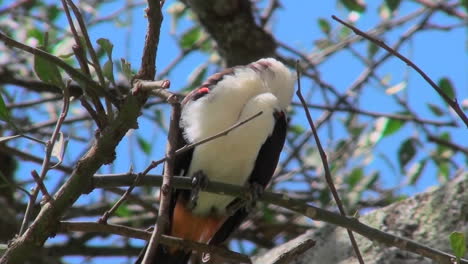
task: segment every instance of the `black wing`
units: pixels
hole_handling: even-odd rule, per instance
[[[279,160],[279,157],[286,138],[287,128],[287,123],[285,114],[283,112],[275,113],[276,122],[272,134],[267,139],[260,149],[254,168],[249,178],[249,183],[256,183],[261,185],[265,188],[273,175]],[[210,241],[210,244],[215,245],[221,244],[230,236],[232,232],[238,228],[243,221],[248,215],[248,211],[244,208],[240,208],[237,212],[226,220],[226,221]]]

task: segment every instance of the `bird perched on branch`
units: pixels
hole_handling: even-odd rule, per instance
[[[272,58],[262,59],[245,66],[239,66],[227,69],[210,77],[198,88],[189,93],[183,101],[180,123],[180,146],[200,141],[216,134],[241,121],[260,113],[257,117],[231,131],[226,135],[200,145],[189,151],[176,156],[174,175],[201,176],[209,180],[250,187],[253,195],[266,187],[274,172],[285,140],[287,128],[286,110],[290,104],[293,93],[295,79],[291,71],[280,62]],[[207,244],[218,245],[225,241],[247,216],[249,212],[247,204],[232,196],[217,194],[201,191],[197,193],[185,190],[178,190],[173,193],[170,208],[170,226],[168,235]],[[164,264],[180,264],[187,263],[191,253],[179,248],[175,248],[159,245],[153,263]]]

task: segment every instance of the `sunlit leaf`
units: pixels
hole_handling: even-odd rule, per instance
[[[303,126],[299,125],[290,125],[289,127],[289,131],[297,135],[299,135],[305,132],[305,130]]]
[[[407,84],[405,81],[403,81],[386,89],[386,94],[391,95],[392,95],[406,88]]]
[[[96,41],[100,47],[105,51],[110,61],[111,59],[112,61],[112,53],[114,45],[107,39],[103,38],[100,38]]]
[[[452,82],[447,78],[441,78],[438,83],[438,85],[441,89],[449,98],[454,99],[456,98],[455,91]],[[445,100],[444,101],[445,103]]]
[[[38,55],[34,55],[34,70],[39,79],[46,83],[54,85],[63,89],[64,85],[59,69],[56,64],[50,62],[42,57]]]
[[[348,10],[353,11],[360,13],[364,12],[366,7],[365,2],[362,0],[340,0],[340,1]]]
[[[340,39],[344,39],[348,37],[351,33],[352,32],[351,29],[350,29],[347,27],[342,27],[340,31],[339,32],[339,37]]]
[[[128,205],[124,204],[123,204],[119,206],[115,212],[115,215],[121,217],[130,217],[131,215],[131,213],[128,207]]]
[[[437,155],[438,158],[447,159],[448,159],[453,155],[453,151],[452,148],[449,147],[444,145],[445,144],[438,144],[437,147],[436,151]],[[445,132],[441,134],[440,133],[439,138],[442,140],[449,142],[451,141],[451,137],[449,133]]]
[[[444,183],[448,181],[450,177],[450,165],[448,161],[444,160],[436,160],[437,170],[437,174],[438,178],[441,183]]]
[[[405,123],[403,120],[391,119],[384,117],[382,117],[377,119],[376,123],[376,127],[375,131],[381,133],[380,137],[386,137],[395,133],[400,129],[402,128]]]
[[[459,259],[465,256],[467,248],[466,237],[465,239],[465,234],[461,232],[452,232],[449,237],[452,250],[457,258]]]
[[[122,71],[124,74],[127,80],[129,81],[133,78],[133,74],[131,70],[131,66],[130,62],[129,62],[123,58],[121,58],[121,65]]]
[[[45,43],[44,42],[44,33],[40,30],[37,28],[29,28],[27,31],[27,35],[29,38],[33,38],[37,40],[38,41],[37,45],[41,47],[42,45],[42,48]]]
[[[61,163],[63,159],[64,154],[68,141],[62,132],[60,132],[59,131],[58,136],[52,150],[52,156],[57,158],[59,164],[60,163]]]
[[[398,150],[398,159],[400,166],[401,171],[403,171],[403,169],[408,163],[410,161],[413,159],[416,153],[416,143],[415,139],[411,138],[409,138],[404,141],[403,141]]]
[[[323,32],[328,35],[330,33],[331,29],[331,27],[329,23],[326,19],[320,18],[319,20],[318,18],[318,23],[321,30]]]
[[[182,49],[188,49],[193,48],[193,47],[201,37],[203,34],[203,30],[202,32],[201,27],[195,27],[191,29],[183,34],[179,41],[179,44]]]

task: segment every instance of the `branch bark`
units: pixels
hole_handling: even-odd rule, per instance
[[[256,24],[252,11],[250,0],[184,0],[183,2],[190,6],[197,15],[200,22],[204,28],[213,38],[216,41],[220,55],[224,58],[228,67],[239,65],[243,65],[264,57],[270,57],[275,55],[276,44],[274,39],[270,33],[266,32],[263,28]]]

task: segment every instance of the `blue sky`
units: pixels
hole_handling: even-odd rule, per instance
[[[449,33],[437,31],[427,31],[416,36],[399,51],[411,59],[434,80],[449,76],[457,90],[457,98],[461,101],[468,98],[468,63],[467,40],[468,32],[466,28],[458,28]],[[336,1],[314,1],[299,0],[295,1],[284,1],[283,7],[274,16],[271,28],[276,38],[305,52],[315,51],[314,41],[323,36],[316,21],[320,18],[326,18],[334,29],[339,24],[331,19],[331,14],[345,19],[348,14],[346,10],[337,6]],[[143,16],[143,7],[134,11],[132,27],[116,27],[110,24],[103,24],[89,31],[94,42],[98,38],[108,38],[114,45],[113,59],[118,60],[123,57],[130,61],[134,70],[139,68],[146,27],[146,20]],[[125,172],[132,165],[136,171],[141,171],[148,163],[149,159],[139,159],[143,154],[136,145],[136,136],[142,136],[154,145],[150,159],[159,159],[163,154],[165,136],[159,128],[143,117],[139,121],[140,129],[131,133],[117,148],[117,159],[112,166],[103,167],[99,172]],[[400,60],[393,58],[377,71],[380,76],[390,75],[392,84],[397,84],[407,74],[410,88],[408,94],[412,107],[422,117],[434,119],[434,115],[426,108],[425,102],[432,102],[444,108],[444,104],[434,90],[414,71],[410,69]],[[331,57],[328,61],[319,67],[323,79],[331,83],[341,91],[347,88],[363,70],[364,66],[348,53]],[[365,90],[367,94],[360,103],[360,107],[367,110],[390,113],[401,108],[388,96],[381,87],[374,82],[366,84]],[[157,64],[159,70],[164,69],[179,53],[176,37],[169,34],[171,19],[166,12],[162,27]],[[176,91],[186,85],[188,77],[197,66],[206,61],[206,54],[194,53],[187,57],[170,76],[171,88]],[[393,172],[383,160],[376,159],[365,168],[369,171],[389,168],[382,173],[382,186],[389,188],[400,184],[403,176]],[[394,143],[412,132],[415,137],[421,136],[411,128],[406,126],[400,131],[378,143],[376,151],[383,154],[396,153],[399,145]],[[409,195],[426,190],[430,186],[439,184],[434,166],[430,166],[425,170],[423,175],[415,186],[404,187],[401,191]],[[381,1],[368,1],[368,12],[359,19],[356,25],[363,30],[370,29],[380,21],[375,11]],[[442,128],[441,131],[451,131],[459,143],[468,142],[467,130]],[[411,27],[410,23],[387,35],[385,40],[392,44],[406,30]],[[443,25],[456,23],[457,20],[439,13],[432,22]],[[109,14],[122,6],[118,4],[107,4],[100,12],[103,15]],[[404,0],[401,12],[406,13],[414,11],[416,4]],[[176,32],[182,32],[193,24],[190,20],[182,20]],[[89,195],[81,198],[78,203],[83,204],[94,202],[97,196]],[[35,163],[21,168],[20,174],[29,175],[30,168],[39,168]],[[293,123],[304,123],[304,117],[301,113],[294,117]],[[128,49],[124,49],[126,33],[131,36]],[[321,111],[315,110],[311,112],[315,119],[321,116]],[[364,42],[357,47],[361,50],[366,49],[368,43]],[[165,11],[174,1],[166,1]],[[396,156],[389,156],[390,160],[396,164]],[[321,137],[326,138],[327,132],[321,131]],[[319,97],[311,102],[321,103]],[[163,119],[168,120],[167,110]],[[314,85],[305,81],[303,85]],[[430,146],[425,151],[431,152]],[[378,55],[385,54],[380,50]],[[77,259],[71,258],[72,263]]]

